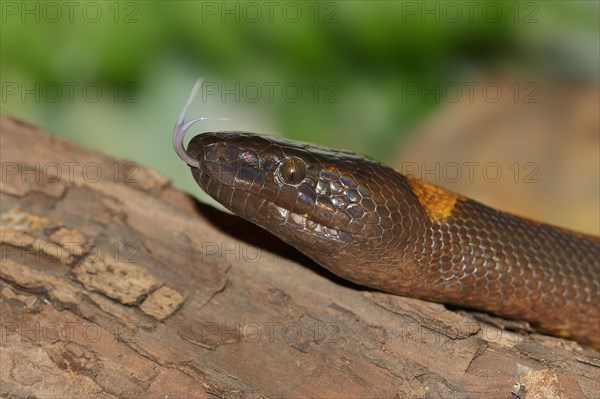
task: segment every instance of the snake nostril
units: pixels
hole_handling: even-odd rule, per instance
[[[259,162],[258,156],[257,155],[254,151],[250,150],[245,150],[241,151],[238,157],[238,161],[243,165],[250,166],[258,166]]]

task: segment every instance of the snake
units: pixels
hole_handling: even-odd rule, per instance
[[[189,165],[195,181],[209,195],[233,213],[259,226],[294,247],[337,276],[366,287],[392,294],[481,311],[508,319],[525,321],[542,333],[570,339],[600,350],[600,241],[598,237],[539,222],[498,210],[420,179],[404,175],[368,157],[349,151],[247,132],[205,132],[193,137],[185,150],[183,139],[189,128],[201,118],[185,122],[185,114],[198,89],[197,83],[175,126],[172,139],[176,154]]]

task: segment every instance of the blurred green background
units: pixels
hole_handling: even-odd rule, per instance
[[[574,80],[599,82],[599,1],[479,2],[220,2],[201,1],[95,2],[2,2],[1,40],[2,111],[38,125],[85,146],[141,163],[173,178],[175,185],[199,196],[188,169],[174,154],[170,140],[172,128],[196,78],[203,77],[211,90],[193,104],[188,117],[231,117],[231,121],[211,121],[195,126],[194,132],[213,130],[243,130],[260,132],[356,150],[388,163],[416,125],[443,104],[432,96],[407,95],[406,82],[457,82],[476,81],[506,74],[538,80]]]

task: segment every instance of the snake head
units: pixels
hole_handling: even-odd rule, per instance
[[[404,238],[402,231],[409,232],[408,225],[415,220],[415,213],[399,188],[406,187],[406,192],[411,193],[402,176],[372,160],[348,151],[332,149],[263,135],[234,132],[197,134],[190,142],[187,151],[200,165],[191,171],[201,188],[232,212],[260,226],[309,255],[319,262],[328,263],[322,259],[332,256],[332,251],[339,255],[372,257],[374,262],[392,253]]]
[[[401,244],[408,242],[422,214],[404,176],[364,156],[345,150],[335,149],[273,137],[243,132],[212,132],[199,134],[191,140],[186,151],[183,139],[192,125],[207,118],[199,118],[185,121],[187,110],[202,86],[198,79],[175,125],[171,142],[178,156],[190,166],[194,177],[203,190],[232,212],[260,226],[297,248],[323,265],[339,263],[339,257],[353,256],[376,265],[391,258]]]

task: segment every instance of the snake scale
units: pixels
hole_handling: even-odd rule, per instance
[[[527,321],[539,330],[598,348],[600,344],[600,239],[499,211],[426,182],[405,176],[366,157],[351,152],[244,132],[203,133],[193,137],[185,151],[183,141],[186,131],[200,119],[184,122],[186,110],[198,90],[196,86],[175,127],[173,145],[178,155],[191,167],[193,176],[202,189],[232,212],[263,228],[296,248],[336,275],[362,285],[389,293],[480,310],[507,318]]]

